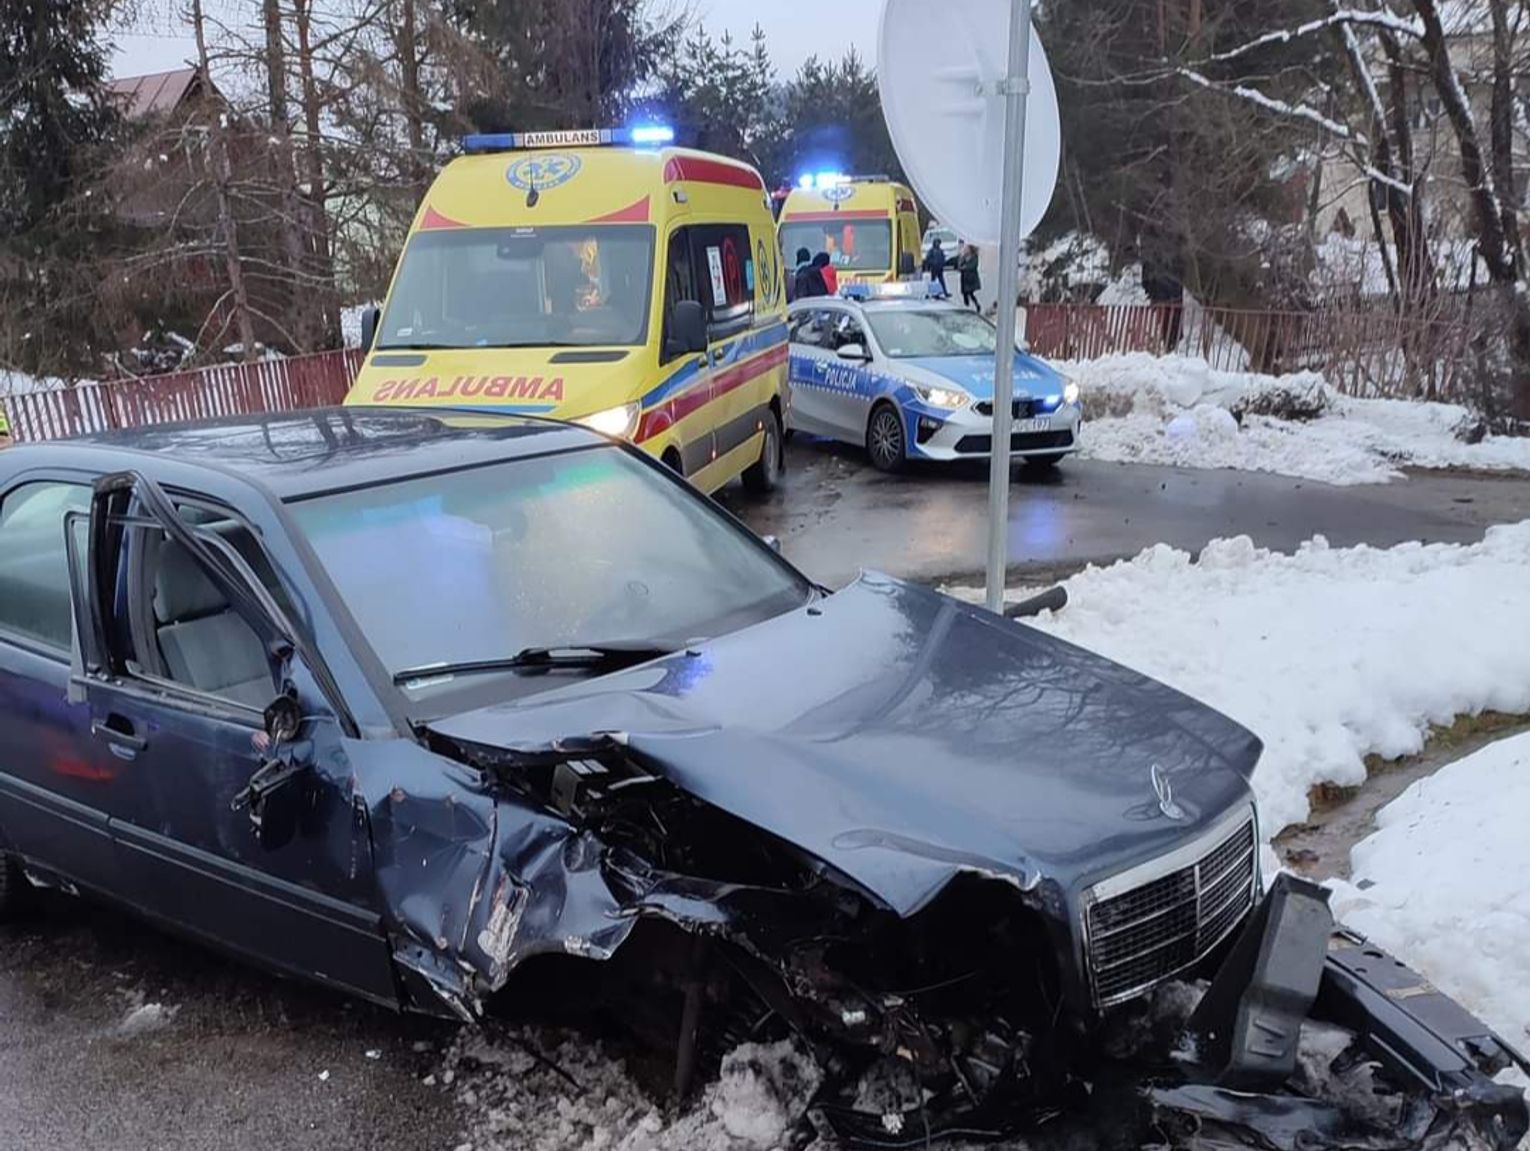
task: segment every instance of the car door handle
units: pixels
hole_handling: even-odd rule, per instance
[[[119,715],[111,714],[103,721],[97,720],[92,722],[91,730],[94,737],[107,743],[115,753],[124,754],[129,758],[146,749],[148,740],[137,734],[131,721]]]

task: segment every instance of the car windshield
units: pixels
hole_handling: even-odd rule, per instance
[[[826,252],[835,268],[853,271],[889,271],[892,267],[892,229],[889,220],[837,219],[786,223],[780,230],[782,246],[789,264],[794,262],[799,249],[806,249],[811,256]]]
[[[655,232],[647,225],[601,225],[580,227],[447,229],[417,233],[408,243],[375,343],[379,349],[556,346],[632,346],[644,343],[647,333]]]
[[[868,309],[868,321],[883,352],[891,358],[915,358],[941,356],[993,356],[996,349],[996,330],[989,321],[971,312],[954,308],[923,310],[903,309],[878,312]]]
[[[736,630],[794,609],[813,594],[810,584],[702,498],[616,446],[600,446],[314,497],[291,504],[291,512],[372,648],[391,676],[412,669],[506,660],[528,649],[613,645],[669,649]],[[449,694],[469,676],[413,679],[402,690],[413,700]],[[505,677],[528,693],[558,681],[504,671],[497,676],[471,675],[472,685]]]

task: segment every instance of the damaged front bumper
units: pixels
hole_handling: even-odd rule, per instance
[[[407,1004],[472,1023],[494,1005],[520,1014],[556,1001],[590,1007],[672,1050],[678,1095],[733,1043],[796,1037],[824,1072],[803,1122],[851,1146],[916,1147],[938,1138],[1001,1138],[1113,1116],[1096,1145],[1244,1146],[1301,1149],[1477,1147],[1513,1151],[1530,1126],[1524,1095],[1493,1078],[1524,1059],[1482,1022],[1381,950],[1333,924],[1323,889],[1283,875],[1244,925],[1191,1012],[1188,995],[1124,1049],[1111,1036],[1149,1001],[1093,1016],[1066,995],[1064,917],[1050,912],[1046,882],[1027,888],[968,873],[912,918],[897,914],[843,876],[633,765],[608,771],[621,749],[607,736],[533,757],[516,753],[512,778],[527,802],[438,775],[415,775],[414,786],[372,797],[370,813],[381,891],[391,910],[396,967]],[[550,959],[557,994],[542,993]]]

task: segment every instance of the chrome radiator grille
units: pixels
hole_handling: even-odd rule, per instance
[[[1136,996],[1197,962],[1226,937],[1253,906],[1257,868],[1255,826],[1250,812],[1229,833],[1224,823],[1207,842],[1097,886],[1086,898],[1085,926],[1086,956],[1095,1004],[1101,1008]]]

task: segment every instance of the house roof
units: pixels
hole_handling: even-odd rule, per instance
[[[108,92],[123,102],[123,113],[130,121],[171,113],[202,86],[199,68],[188,67],[170,71],[113,79],[108,83]]]

